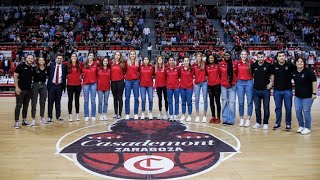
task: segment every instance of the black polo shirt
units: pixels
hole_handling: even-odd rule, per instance
[[[286,62],[282,65],[281,65],[277,62],[272,65],[272,73],[274,76],[274,90],[281,90],[279,91],[288,90],[292,90],[292,74],[295,69],[296,69],[294,65],[290,62]]]
[[[31,90],[32,78],[33,69],[32,69],[31,65],[29,66],[24,63],[26,62],[23,62],[16,67],[15,72],[19,74],[18,79],[18,85],[21,90]]]
[[[46,81],[47,75],[47,71],[45,67],[42,71],[40,68],[36,67],[33,72],[33,80],[34,82],[38,82],[45,83]]]
[[[310,69],[309,68],[305,68],[300,72],[299,72],[295,70],[292,75],[295,83],[295,96],[299,98],[311,98],[312,96],[313,90],[312,83],[316,81],[317,81],[317,79],[314,72]]]
[[[261,90],[266,90],[267,85],[270,83],[270,76],[272,71],[271,68],[271,64],[266,62],[265,62],[261,65],[259,65],[258,61],[253,64],[252,65],[251,69],[253,74],[254,80],[254,89]]]

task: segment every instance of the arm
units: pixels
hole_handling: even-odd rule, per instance
[[[18,96],[19,94],[20,96],[21,90],[19,87],[18,83],[19,79],[18,81],[19,74],[15,72],[14,73],[14,78],[15,92]]]
[[[316,93],[312,95],[312,98],[315,99],[317,98],[317,94],[316,96],[317,90],[317,81],[314,81],[313,83],[312,81],[313,93]]]
[[[274,80],[274,76],[272,73],[270,76],[270,82],[267,86],[267,90],[268,88],[270,90],[273,86]]]

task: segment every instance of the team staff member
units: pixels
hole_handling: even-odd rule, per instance
[[[254,79],[253,99],[254,99],[256,118],[256,124],[252,127],[255,129],[260,128],[262,124],[261,105],[261,99],[263,102],[264,115],[263,122],[263,129],[266,130],[268,129],[268,123],[270,115],[270,110],[269,106],[270,102],[270,89],[272,88],[273,80],[273,76],[271,76],[271,64],[265,61],[264,53],[260,51],[260,52],[257,53],[257,62],[255,62],[252,66],[252,72]]]
[[[130,56],[128,60],[127,61],[127,68],[125,78],[125,111],[126,115],[125,118],[128,119],[130,118],[130,102],[131,90],[133,90],[134,98],[134,119],[138,119],[139,98],[139,88],[140,80],[139,82],[140,74],[139,72],[140,64],[135,51],[130,51]]]
[[[233,125],[235,122],[235,110],[236,92],[236,88],[237,72],[237,63],[232,60],[231,57],[231,53],[232,52],[228,51],[224,54],[224,60],[219,63],[220,77],[221,77],[220,81],[221,87],[222,110],[222,120],[224,125]]]
[[[241,60],[238,60],[237,65],[237,73],[238,71],[237,78],[237,85],[236,83],[239,105],[239,109],[240,121],[239,125],[240,127],[244,126],[246,127],[250,126],[250,121],[252,114],[253,106],[252,102],[253,90],[253,80],[251,66],[252,65],[248,58],[248,53],[244,50],[242,50],[240,56]],[[247,103],[247,119],[244,123],[244,117],[243,119],[244,113],[244,103],[245,97],[246,95]]]
[[[114,99],[114,108],[115,116],[113,116],[117,119],[120,119],[121,117],[123,106],[123,101],[124,81],[124,76],[126,72],[126,65],[123,59],[122,54],[118,51],[116,52],[115,52],[113,61],[110,63],[111,75],[111,89]]]
[[[40,122],[43,124],[47,124],[47,122],[44,117],[45,105],[47,97],[47,87],[46,85],[47,73],[45,61],[43,57],[40,57],[38,60],[37,65],[34,70],[33,73],[33,84],[32,89],[31,108],[31,113],[32,121],[29,126],[34,126],[36,125],[35,121],[36,111],[38,98],[40,95]]]
[[[184,58],[183,65],[180,70],[180,89],[182,105],[182,115],[180,119],[180,121],[183,121],[185,119],[186,109],[186,104],[188,108],[188,115],[186,121],[189,122],[191,121],[192,108],[192,104],[193,84],[193,70],[191,66],[189,58]]]
[[[282,111],[282,104],[284,100],[284,102],[286,113],[286,131],[291,131],[292,106],[292,84],[291,80],[292,78],[292,74],[295,69],[294,65],[290,62],[288,62],[287,63],[285,54],[283,51],[279,51],[276,56],[277,62],[274,63],[272,67],[272,73],[274,76],[274,98],[276,109],[275,108],[276,117],[276,121],[273,130],[277,130],[281,129]]]
[[[110,74],[109,61],[107,57],[105,57],[100,63],[100,67],[98,68],[97,79],[98,101],[99,99],[98,106],[98,112],[100,115],[100,120],[107,120],[107,115],[108,101],[110,90]]]
[[[210,123],[214,123],[217,124],[221,123],[220,116],[221,118],[221,108],[220,97],[221,93],[220,76],[220,72],[218,64],[218,60],[216,56],[212,55],[209,55],[206,61],[206,71],[208,78],[208,91],[210,102],[210,106],[212,114],[212,119],[211,117]],[[217,112],[215,108],[215,107],[217,107]]]
[[[169,108],[170,121],[173,121],[178,120],[177,117],[179,113],[179,87],[180,89],[179,82],[179,71],[177,67],[176,68],[176,63],[173,57],[170,57],[169,60],[169,64],[167,70],[166,68],[167,87],[168,100]],[[174,96],[175,103],[174,110],[175,108],[174,115],[173,114],[173,97]]]
[[[293,71],[293,77],[295,84],[295,96],[294,100],[296,112],[296,115],[299,125],[297,132],[302,134],[305,135],[311,133],[311,110],[313,102],[317,97],[316,93],[317,91],[317,79],[312,69],[306,68],[306,60],[301,58],[297,58],[296,60],[295,58],[295,64],[297,68],[297,69]]]
[[[167,89],[166,84],[167,86],[166,79],[166,73],[164,61],[162,56],[158,56],[156,60],[155,69],[155,85],[157,93],[158,98],[159,112],[158,119],[167,119],[168,111],[168,104],[167,93]],[[162,110],[162,96],[163,94],[165,105],[165,112],[163,115]]]
[[[206,122],[207,106],[208,106],[207,101],[207,90],[208,86],[207,81],[205,66],[205,64],[202,58],[202,54],[197,52],[196,61],[193,65],[194,74],[195,82],[194,80],[195,85],[194,89],[195,95],[195,99],[196,115],[195,122],[198,123],[199,121],[199,110],[200,94],[201,88],[202,90],[204,106],[204,117],[202,118],[202,122],[204,123]]]
[[[56,58],[55,62],[51,62],[48,68],[48,72],[47,73],[49,77],[48,80],[47,84],[48,94],[48,122],[52,122],[52,118],[53,104],[55,104],[56,115],[56,119],[62,121],[61,114],[61,103],[62,91],[65,89],[66,85],[66,78],[67,70],[66,65],[62,63],[63,59],[63,55],[59,54],[56,57]]]
[[[148,94],[149,108],[149,116],[148,114],[149,120],[154,118],[152,113],[153,109],[153,83],[154,67],[150,62],[149,58],[148,57],[144,57],[142,67],[141,65],[140,72],[141,76],[140,77],[140,90],[142,105],[142,112],[141,119],[144,119],[145,117],[145,111],[146,97],[146,93]]]
[[[26,61],[22,63],[17,66],[14,72],[14,79],[15,89],[16,99],[15,114],[14,112],[15,118],[14,116],[15,120],[14,128],[18,129],[19,128],[19,123],[20,109],[23,108],[22,111],[22,125],[28,125],[27,120],[26,122],[28,108],[31,95],[32,74],[32,69],[31,64],[33,63],[34,57],[33,55],[29,54],[26,59]]]
[[[79,110],[80,102],[79,104],[81,89],[81,73],[82,75],[81,69],[83,68],[83,64],[78,61],[77,54],[72,52],[70,60],[68,61],[67,74],[67,81],[68,101],[68,108],[69,118],[69,122],[73,122],[72,113],[73,97],[75,101],[76,116],[76,120],[79,121],[80,119],[79,114]]]

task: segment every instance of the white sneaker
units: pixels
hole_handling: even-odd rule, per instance
[[[138,120],[138,115],[136,113],[134,116],[134,120]]]
[[[245,120],[241,119],[240,120],[239,126],[242,127],[244,126],[244,121]]]
[[[172,115],[170,115],[169,121],[174,121],[174,116]]]
[[[206,117],[203,117],[202,119],[202,123],[206,123],[207,120]]]
[[[172,120],[177,121],[178,121],[178,119],[177,115],[174,115],[174,119]]]
[[[125,116],[126,121],[127,120],[131,119],[130,118],[128,114]]]
[[[85,120],[83,121],[88,122],[89,121],[89,117],[85,117]]]
[[[94,117],[91,118],[93,122],[94,121],[97,119]]]
[[[263,130],[268,130],[268,124],[263,124]]]
[[[185,116],[183,114],[180,119],[180,121],[184,121],[185,120]]]
[[[261,125],[258,123],[255,124],[255,126],[254,124],[252,128],[255,129],[261,128]]]
[[[43,124],[47,124],[49,122],[46,121],[44,117],[43,116],[40,120],[41,123]]]
[[[160,112],[157,117],[157,119],[162,119],[162,116]]]
[[[34,118],[28,126],[30,127],[35,126],[36,126],[36,124]]]
[[[191,120],[191,116],[188,116],[186,120],[188,122],[192,121]]]
[[[312,132],[311,131],[311,130],[307,128],[304,128],[302,132],[301,133],[301,134],[306,135]]]
[[[108,120],[108,119],[106,114],[103,115],[103,120]]]
[[[149,120],[152,120],[153,118],[153,117],[152,113],[149,113]]]
[[[69,122],[73,122],[72,116],[73,115],[69,114]]]
[[[164,113],[163,119],[166,120],[168,119],[167,112],[165,115]]]
[[[299,127],[297,131],[295,132],[300,133],[305,129],[303,127]]]
[[[199,123],[199,116],[196,116],[195,121],[197,123]]]
[[[141,118],[143,121],[145,118],[145,113],[142,113]]]
[[[246,121],[244,125],[244,127],[249,127],[250,125],[250,120],[249,119],[247,120]]]
[[[101,113],[100,115],[100,121],[103,121],[104,119],[103,115]]]
[[[76,114],[76,120],[79,121],[80,121],[80,119],[79,114]]]

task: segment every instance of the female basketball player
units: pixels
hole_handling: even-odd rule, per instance
[[[110,74],[109,61],[107,57],[105,57],[100,63],[100,68],[99,66],[97,75],[98,77],[97,81],[98,99],[99,99],[98,104],[98,112],[100,115],[100,120],[107,120],[107,115],[108,101],[110,90]]]
[[[183,65],[180,70],[180,89],[182,105],[182,115],[180,119],[180,121],[183,121],[185,119],[186,109],[186,104],[188,108],[188,115],[186,121],[190,122],[191,120],[192,108],[192,104],[193,84],[193,70],[190,64],[190,62],[189,58],[184,58]]]
[[[155,69],[155,85],[157,93],[158,98],[159,112],[158,119],[167,119],[168,111],[168,105],[167,92],[166,73],[165,67],[164,60],[162,56],[158,56],[156,60]],[[163,94],[165,105],[165,112],[163,115],[162,110],[162,96]]]
[[[179,87],[180,89],[179,82],[179,74],[178,69],[176,66],[176,62],[173,57],[170,57],[169,60],[169,64],[167,69],[166,70],[167,87],[168,101],[169,109],[170,121],[178,120],[177,117],[179,113]],[[175,108],[174,116],[173,113],[173,95],[174,97],[175,103],[174,110]]]

